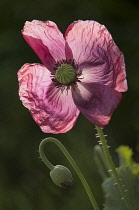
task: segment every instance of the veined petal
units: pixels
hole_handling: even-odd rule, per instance
[[[103,127],[108,124],[112,114],[119,104],[122,97],[121,93],[120,93],[117,91],[104,85],[101,85],[97,83],[78,83],[78,86],[74,89],[72,90],[73,96],[74,101],[78,109],[82,112],[84,116],[96,125],[100,127]]]
[[[42,21],[34,20],[31,22],[27,21],[22,31],[23,37],[32,48],[38,56],[42,62],[48,69],[52,69],[52,68],[54,65],[54,63],[62,59],[65,59],[65,40],[62,33],[60,31],[55,23],[51,21],[44,22]]]
[[[33,118],[40,127],[44,133],[63,133],[68,131],[72,128],[76,121],[79,114],[79,110],[76,107],[73,101],[72,97],[71,90],[66,91],[64,89],[61,93],[61,89],[56,87],[52,81],[50,75],[50,73],[45,66],[38,64],[26,64],[18,71],[19,87],[19,92],[20,98],[24,106],[28,108],[31,113]]]
[[[123,92],[127,90],[127,87],[124,58],[123,55],[120,51],[116,45],[107,29],[102,25],[95,21],[76,21],[69,26],[66,32],[65,37],[69,47],[72,49],[73,57],[75,59],[83,73],[84,82],[88,83],[97,82],[108,86],[120,92]]]

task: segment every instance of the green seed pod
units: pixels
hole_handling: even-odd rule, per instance
[[[66,85],[72,84],[75,80],[76,78],[76,73],[74,69],[71,65],[67,64],[62,64],[56,71],[56,75],[55,73],[56,78],[61,84]]]
[[[50,176],[51,178],[54,183],[58,186],[62,188],[66,189],[72,186],[73,184],[73,178],[71,173],[68,168],[65,167],[61,165],[56,165],[52,171],[51,169]]]

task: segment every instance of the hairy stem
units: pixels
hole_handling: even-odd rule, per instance
[[[129,200],[128,200],[124,189],[118,174],[113,161],[109,152],[107,142],[105,138],[105,136],[102,129],[100,127],[96,126],[96,127],[98,134],[99,137],[101,142],[103,151],[107,162],[107,164],[111,173],[110,173],[115,179],[119,188],[119,190],[121,194],[122,198],[125,203],[126,206],[128,210],[132,210],[132,207],[130,205]]]

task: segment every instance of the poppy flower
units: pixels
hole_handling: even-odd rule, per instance
[[[18,72],[19,86],[19,92],[20,98],[24,106],[28,108],[35,122],[39,125],[43,132],[50,133],[63,133],[69,131],[75,124],[80,112],[89,120],[96,125],[100,127],[105,127],[109,122],[112,114],[119,104],[122,97],[121,92],[127,91],[127,85],[124,59],[123,55],[118,48],[113,40],[111,35],[104,26],[95,21],[75,21],[68,27],[64,36],[60,31],[55,23],[51,21],[44,22],[36,20],[31,21],[33,22],[26,22],[23,30],[22,31],[23,36],[26,41],[38,56],[42,63],[42,64],[35,63],[31,64],[26,63]]]

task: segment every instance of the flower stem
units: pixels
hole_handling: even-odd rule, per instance
[[[49,162],[44,153],[44,146],[47,142],[51,142],[57,145],[66,157],[74,169],[82,183],[90,200],[92,205],[94,209],[95,210],[99,210],[99,208],[93,195],[88,184],[81,171],[69,153],[66,149],[62,144],[61,142],[54,138],[50,137],[43,139],[42,142],[40,144],[39,148],[39,152],[42,159],[46,166],[51,170],[55,167]]]
[[[96,126],[96,127],[98,134],[99,137],[102,145],[103,150],[107,163],[107,164],[109,168],[109,171],[112,173],[110,173],[115,179],[119,188],[119,190],[122,196],[123,201],[124,201],[126,206],[128,210],[132,210],[132,209],[128,200],[124,189],[118,174],[115,167],[114,163],[109,152],[107,142],[105,138],[105,136],[102,129],[100,127]]]

